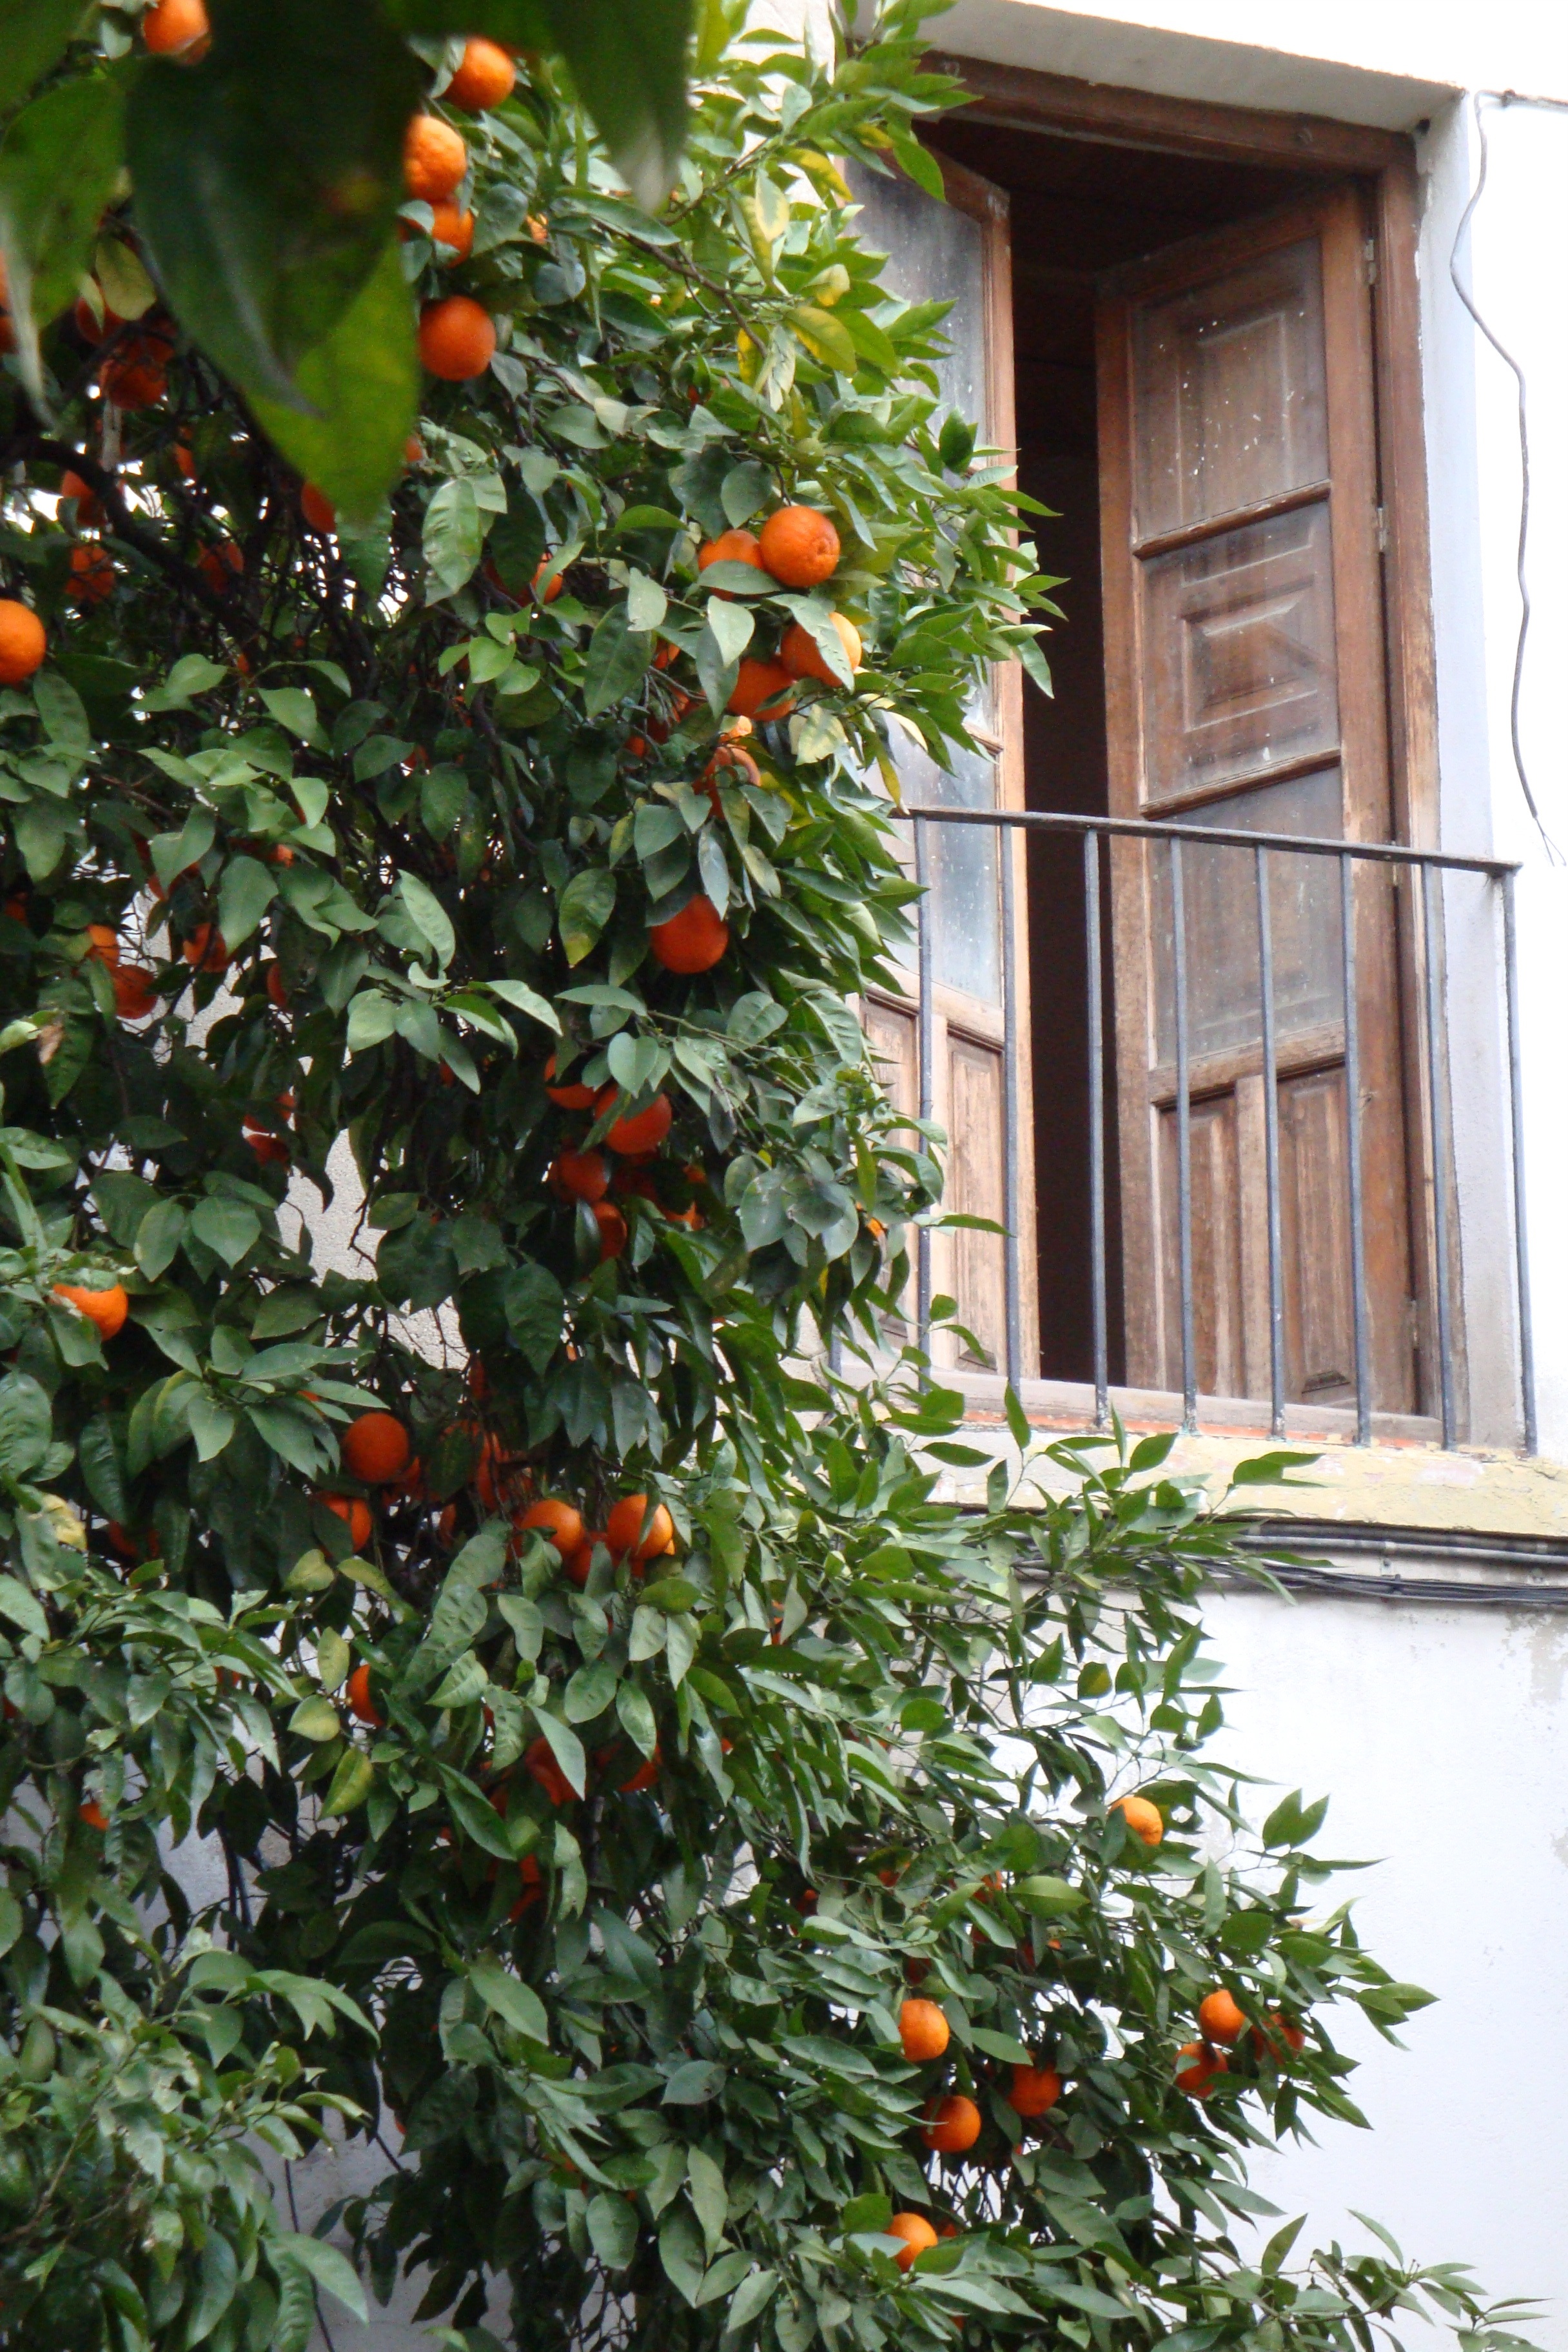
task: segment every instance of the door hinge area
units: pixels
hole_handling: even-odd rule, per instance
[[[1376,532],[1377,549],[1380,555],[1384,555],[1389,551],[1390,542],[1386,508],[1380,505],[1374,509],[1374,520]]]
[[[1368,236],[1363,243],[1363,263],[1365,281],[1370,288],[1378,283],[1378,262],[1376,240]]]

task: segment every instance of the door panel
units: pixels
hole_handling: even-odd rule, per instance
[[[979,827],[927,824],[922,837],[932,982],[931,1097],[932,1119],[947,1133],[945,1207],[1005,1223],[1004,972],[1009,958],[1016,980],[1020,1039],[1028,1035],[1023,841]],[[887,279],[905,299],[951,301],[945,330],[953,348],[936,366],[942,403],[979,424],[983,441],[1011,453],[1015,437],[1008,197],[961,165],[942,163],[949,202],[941,205],[909,181],[851,171],[865,242],[890,256]],[[904,798],[910,804],[978,809],[1023,805],[1021,677],[1015,664],[998,667],[971,707],[968,724],[983,749],[940,768],[916,742],[893,739]],[[978,1357],[955,1335],[938,1335],[938,1360],[1000,1370],[1005,1362],[1005,1245],[1001,1236],[962,1228],[931,1237],[932,1294],[949,1294],[979,1345]],[[912,970],[898,999],[868,1002],[864,1017],[874,1052],[888,1060],[892,1098],[912,1112],[920,1102],[916,986]],[[1018,1056],[1019,1129],[1016,1139],[1024,1233],[1032,1234],[1033,1164],[1028,1055]],[[1021,1252],[1023,1371],[1037,1366],[1037,1295],[1031,1247]],[[1015,857],[1016,937],[1004,937],[1001,858]],[[915,846],[906,832],[907,861],[912,868]]]
[[[1390,794],[1385,730],[1370,307],[1360,196],[1342,186],[1286,213],[1177,247],[1105,282],[1098,318],[1111,813],[1332,840],[1388,838]],[[1258,865],[1247,846],[1182,845],[1192,1166],[1191,1207],[1196,1385],[1211,1394],[1269,1393],[1267,1139]],[[1274,851],[1267,860],[1273,982],[1286,1396],[1342,1402],[1353,1395],[1342,916],[1338,862]],[[1162,845],[1122,840],[1110,856],[1130,1381],[1181,1388],[1174,908],[1171,853]],[[1405,1412],[1416,1406],[1393,891],[1375,870],[1357,876],[1352,891],[1373,1402]]]

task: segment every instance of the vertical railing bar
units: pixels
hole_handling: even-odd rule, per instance
[[[1016,879],[1014,871],[1015,840],[1006,829],[999,826],[994,839],[1001,862],[1002,892],[1004,1030],[1004,1126],[1005,1274],[1006,1379],[1016,1393],[1023,1375],[1021,1231],[1024,1211],[1019,1184],[1019,1105],[1017,981],[1015,955]]]
[[[1515,1251],[1519,1326],[1520,1369],[1524,1452],[1528,1457],[1537,1454],[1538,1438],[1533,1333],[1527,1226],[1520,1022],[1519,1015],[1514,874],[1510,871],[1502,876],[1505,988],[1507,1013]]]
[[[1191,1191],[1190,1076],[1187,1024],[1187,983],[1183,847],[1180,836],[1172,836],[1169,846],[1172,893],[1177,1073],[1179,1271],[1184,1416],[1183,1428],[1189,1433],[1196,1430],[1195,1344],[1193,1274]]]
[[[1088,1025],[1090,1206],[1090,1260],[1096,1429],[1106,1429],[1110,1421],[1106,1232],[1104,1082],[1102,1017],[1103,985],[1100,889],[1100,835],[1089,830],[1083,838],[1088,985]]]
[[[1258,895],[1262,1059],[1263,1065],[1270,1377],[1271,1435],[1284,1434],[1283,1292],[1278,1091],[1270,895],[1269,852],[1260,845],[1255,852]]]
[[[1423,931],[1433,1185],[1435,1300],[1438,1347],[1442,1446],[1450,1450],[1456,1443],[1449,1299],[1447,1141],[1441,1048],[1440,985],[1437,963],[1436,870],[1427,864],[1422,866]]]
[[[1364,1217],[1363,1189],[1358,1001],[1354,924],[1354,864],[1351,851],[1341,855],[1342,965],[1344,1008],[1346,1139],[1350,1227],[1351,1275],[1356,1405],[1356,1444],[1371,1444],[1373,1403],[1366,1303]]]
[[[934,1032],[932,931],[926,825],[919,820],[913,825],[915,875],[921,895],[918,901],[918,1000],[917,1034],[919,1118],[929,1123],[933,1118]],[[922,1356],[930,1354],[931,1282],[931,1237],[929,1226],[922,1222],[917,1228],[917,1345]]]

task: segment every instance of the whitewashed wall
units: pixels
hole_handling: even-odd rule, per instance
[[[1334,2037],[1366,2066],[1349,2086],[1373,2130],[1321,2125],[1318,2145],[1258,2162],[1253,2182],[1288,2213],[1310,2212],[1314,2242],[1369,2243],[1349,2214],[1372,2213],[1418,2259],[1468,2261],[1490,2293],[1540,2296],[1549,2308],[1531,2335],[1552,2352],[1568,2346],[1568,2006],[1561,1998],[1562,1955],[1568,1947],[1568,1807],[1562,1793],[1568,1741],[1568,1614],[1312,1599],[1290,1607],[1266,1596],[1225,1594],[1207,1612],[1215,1647],[1232,1670],[1226,1748],[1248,1770],[1332,1801],[1320,1849],[1341,1858],[1381,1858],[1376,1868],[1342,1881],[1365,1942],[1392,1972],[1440,1996],[1402,2031],[1403,2053],[1363,2025]]]

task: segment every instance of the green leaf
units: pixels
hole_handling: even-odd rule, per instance
[[[623,1727],[645,1757],[651,1758],[658,1744],[657,1723],[651,1704],[644,1692],[630,1681],[621,1681],[616,1690],[616,1705],[617,1717]]]
[[[632,2260],[637,2246],[639,2227],[637,2210],[622,2195],[600,2191],[589,2202],[585,2217],[587,2230],[595,2255],[608,2271],[626,2269]]]
[[[753,2323],[770,2301],[778,2284],[778,2272],[770,2268],[754,2271],[742,2280],[731,2301],[725,2318],[725,2333],[738,2336]],[[856,2203],[870,2201],[888,2208],[890,2215],[890,2200],[878,2199],[873,2200],[851,2200]]]
[[[402,149],[405,123],[420,100],[420,67],[393,26],[355,0],[272,0],[265,10],[230,6],[217,13],[212,51],[197,65],[154,58],[143,68],[132,96],[127,136],[138,226],[155,274],[183,325],[239,389],[310,414],[308,397],[292,378],[299,362],[329,337],[371,277],[392,238],[403,194]]]
[[[530,1262],[513,1269],[505,1278],[501,1297],[507,1328],[514,1343],[537,1371],[545,1370],[561,1344],[565,1324],[564,1293],[553,1276],[543,1265]]]
[[[562,1028],[561,1021],[549,1003],[525,983],[510,980],[494,980],[487,983],[490,993],[559,1034]]]
[[[150,1281],[157,1281],[174,1260],[186,1231],[186,1212],[177,1201],[163,1201],[148,1210],[138,1227],[133,1246],[137,1265]]]
[[[1012,1891],[1016,1900],[1035,1916],[1050,1917],[1081,1907],[1087,1899],[1083,1892],[1059,1877],[1049,1874],[1037,1874],[1017,1881]]]
[[[578,964],[592,951],[615,910],[616,893],[615,875],[605,868],[587,868],[574,876],[561,894],[558,908],[558,929],[568,964]]]
[[[423,527],[423,552],[432,576],[432,596],[437,600],[455,594],[471,577],[479,564],[483,547],[484,526],[473,481],[463,478],[443,482],[428,503]]]
[[[587,1764],[583,1746],[576,1734],[564,1721],[544,1708],[535,1706],[535,1718],[564,1777],[580,1798],[585,1792],[587,1781]]]
[[[193,1397],[189,1409],[189,1422],[198,1457],[203,1463],[215,1458],[227,1447],[237,1425],[237,1416],[233,1409],[203,1393]]]
[[[688,2152],[688,2182],[691,2204],[702,2227],[709,2259],[718,2251],[729,2216],[729,2198],[722,2168],[699,2146],[692,2146]]]
[[[342,2252],[313,2237],[280,2232],[266,2241],[275,2256],[296,2264],[363,2325],[368,2325],[368,2311],[363,2289],[352,2265]]]
[[[24,1478],[39,1465],[48,1450],[52,1437],[52,1416],[49,1398],[38,1382],[26,1373],[12,1371],[0,1380],[0,1471],[15,1478]]]
[[[194,1237],[230,1266],[237,1265],[258,1240],[262,1227],[257,1212],[240,1202],[209,1198],[199,1202],[190,1216],[190,1229]]]
[[[350,1747],[345,1749],[332,1775],[322,1808],[323,1815],[328,1818],[346,1816],[355,1811],[367,1801],[374,1782],[374,1769],[368,1754],[360,1748]]]
[[[8,273],[8,299],[24,379],[36,397],[43,396],[37,334],[70,300],[88,266],[99,222],[120,169],[124,139],[125,80],[121,71],[66,79],[42,95],[13,121],[0,147],[0,243]]]
[[[689,2305],[695,2306],[700,2291],[704,2264],[703,2239],[695,2218],[685,2206],[678,2203],[666,2213],[659,2231],[659,2250],[661,2263],[668,2277]]]
[[[631,628],[626,606],[618,604],[606,612],[596,625],[589,647],[584,679],[584,710],[590,719],[637,690],[657,649],[653,635]]]
[[[258,860],[244,856],[230,859],[225,867],[219,891],[217,928],[225,944],[231,952],[251,935],[277,894],[277,882],[271,871]]]
[[[0,1574],[0,1615],[19,1627],[26,1633],[46,1642],[49,1639],[48,1622],[43,1607],[32,1592],[16,1579],[8,1575]]]
[[[574,1724],[590,1722],[605,1711],[614,1697],[617,1681],[616,1667],[606,1660],[603,1658],[578,1668],[569,1680],[563,1696],[563,1711],[568,1721]]]
[[[283,727],[305,744],[323,749],[325,741],[313,698],[307,690],[294,688],[259,688],[259,698],[271,716]]]
[[[289,1729],[318,1745],[337,1738],[342,1727],[336,1707],[329,1698],[318,1693],[310,1695],[295,1708],[289,1719]]]
[[[786,313],[787,321],[812,356],[835,372],[853,376],[858,363],[855,342],[844,324],[831,312],[811,305],[798,305]]]
[[[400,875],[396,894],[423,939],[427,942],[438,963],[445,969],[456,952],[456,936],[452,923],[441,903],[426,883],[409,872]]]
[[[233,2247],[215,2226],[208,2232],[201,2255],[198,2273],[199,2287],[194,2305],[185,2320],[184,2338],[185,2345],[198,2347],[210,2336],[234,2299],[238,2283],[238,2267]]]
[[[413,308],[402,268],[400,246],[390,241],[365,284],[324,340],[300,360],[295,380],[314,415],[261,396],[252,399],[258,416],[271,439],[303,477],[324,491],[348,529],[373,525],[387,491],[405,470],[406,440],[417,415],[419,379]]]
[[[0,109],[8,110],[17,103],[61,55],[82,17],[80,0],[0,0]]]
[[[544,2008],[535,1992],[493,1960],[480,1959],[469,1970],[469,1981],[488,2007],[524,2036],[544,2044],[549,2041],[549,2024]]]

